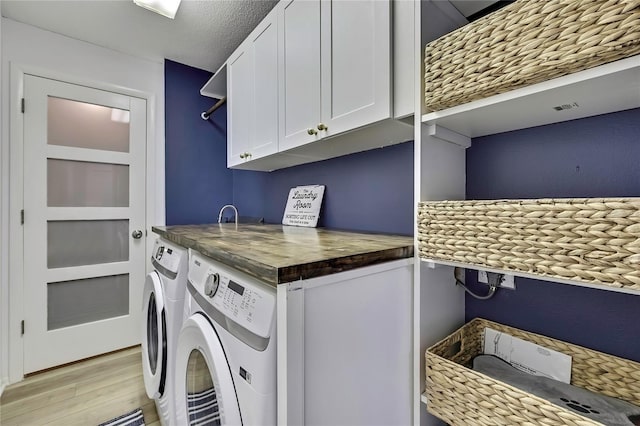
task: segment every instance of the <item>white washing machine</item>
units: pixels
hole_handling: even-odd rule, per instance
[[[180,332],[176,357],[175,385],[176,393],[176,417],[178,425],[276,425],[276,289],[243,273],[190,250],[189,255],[189,267],[185,308],[189,313]]]
[[[161,425],[175,425],[175,392],[173,383],[175,366],[175,356],[178,334],[182,325],[187,276],[188,254],[187,250],[158,237],[151,258],[154,270],[146,276],[143,293],[142,359],[144,381],[147,395],[155,401]]]

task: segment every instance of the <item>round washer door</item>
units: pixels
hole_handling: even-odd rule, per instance
[[[209,320],[200,313],[196,313],[186,320],[179,335],[176,359],[175,381],[176,389],[176,405],[177,425],[238,425],[242,424],[235,388],[228,363],[222,346],[218,337]]]
[[[154,271],[146,276],[143,293],[142,324],[142,353],[143,375],[146,392],[149,398],[155,399],[163,395],[167,371],[167,340],[164,295],[159,275]]]

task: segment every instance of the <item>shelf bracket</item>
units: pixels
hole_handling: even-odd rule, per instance
[[[445,141],[451,143],[458,145],[466,149],[471,147],[471,138],[458,133],[436,124],[428,125],[428,133],[429,135]]]

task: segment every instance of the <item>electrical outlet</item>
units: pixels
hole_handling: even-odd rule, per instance
[[[504,274],[500,283],[500,288],[503,288],[515,290],[515,286],[514,275]],[[488,284],[488,280],[486,271],[480,270],[478,272],[478,282],[481,283]]]
[[[509,274],[504,274],[500,284],[500,288],[504,288],[508,289],[515,290],[515,281],[514,276]]]

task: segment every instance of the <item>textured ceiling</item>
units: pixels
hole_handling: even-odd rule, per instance
[[[47,0],[43,1],[0,0],[2,16],[60,34],[133,55],[159,62],[164,58],[214,72],[276,4],[277,0],[183,0],[174,21],[137,6],[130,0],[98,1],[94,0],[74,1]]]

